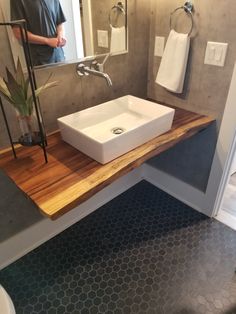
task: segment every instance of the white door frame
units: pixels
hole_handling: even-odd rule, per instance
[[[236,150],[236,62],[235,64],[233,74],[231,82],[228,96],[222,121],[218,140],[217,145],[219,154],[218,155],[218,160],[217,164],[223,167],[219,170],[223,172],[222,173],[220,182],[216,198],[213,212],[213,216],[217,216],[221,207],[225,190],[229,179],[231,167],[233,162],[234,155]],[[213,164],[214,167],[214,161]]]
[[[91,4],[91,0],[82,0],[83,14],[84,37],[85,43],[85,52],[86,56],[93,56],[94,54],[93,32],[92,17]]]
[[[71,5],[72,5],[73,19],[74,32],[75,36],[74,35],[75,40],[76,52],[76,59],[84,58],[85,57],[84,50],[83,37],[81,21],[80,6],[79,0],[72,0]]]
[[[233,163],[236,152],[236,131],[235,133],[233,143],[226,160],[225,169],[223,173],[217,196],[214,208],[214,212],[213,216],[217,216],[221,210],[225,192],[227,185],[230,179],[231,174],[231,170],[232,164]]]

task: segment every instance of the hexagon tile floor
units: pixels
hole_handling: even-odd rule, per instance
[[[0,272],[0,282],[10,294],[16,307],[17,314],[46,314],[125,313],[157,313],[209,314],[214,313],[236,314],[236,276],[233,271],[236,264],[236,233],[227,227],[202,215],[148,183],[143,181],[110,202],[86,218]]]

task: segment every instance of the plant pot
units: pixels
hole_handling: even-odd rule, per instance
[[[37,120],[34,114],[33,114],[29,116],[23,116],[18,114],[17,117],[18,122],[20,127],[21,133],[21,135],[19,139],[18,140],[19,143],[24,146],[31,146],[38,145],[42,142],[37,121]]]

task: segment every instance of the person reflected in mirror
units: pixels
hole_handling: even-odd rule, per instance
[[[28,36],[33,63],[33,65],[41,65],[66,61],[65,59],[63,48],[66,43],[63,24],[66,20],[60,4],[59,0],[11,0],[11,20],[16,20],[25,19],[27,24]],[[18,40],[21,40],[21,36],[19,27],[13,27],[13,33]]]

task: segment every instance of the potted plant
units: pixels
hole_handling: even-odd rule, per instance
[[[16,111],[17,115],[17,119],[19,123],[22,135],[19,139],[20,144],[29,146],[39,144],[41,141],[39,130],[38,122],[34,114],[34,101],[30,87],[29,78],[25,78],[21,64],[18,58],[16,73],[17,74],[13,75],[6,66],[7,80],[0,76],[0,95],[4,97],[9,103],[13,105]],[[49,82],[50,76],[46,83],[40,87],[35,90],[35,96],[37,97],[44,91],[49,88],[56,86],[58,82]]]

